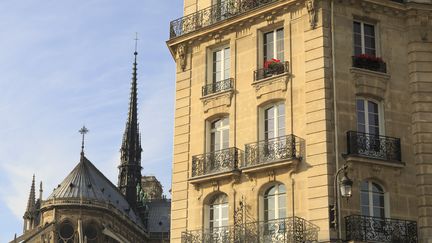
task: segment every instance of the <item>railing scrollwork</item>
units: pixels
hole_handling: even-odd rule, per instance
[[[242,162],[243,152],[237,148],[233,147],[225,149],[204,154],[198,155],[192,157],[192,177],[202,176],[204,175],[232,171],[238,169],[238,165]]]
[[[348,155],[355,155],[372,158],[390,161],[401,161],[401,146],[400,139],[391,137],[384,136],[353,131],[348,131],[347,134]]]

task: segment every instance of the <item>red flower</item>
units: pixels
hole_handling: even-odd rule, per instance
[[[264,62],[264,68],[267,68],[265,69],[269,68],[270,65],[274,63],[280,63],[280,60],[273,58],[270,60],[268,60]]]

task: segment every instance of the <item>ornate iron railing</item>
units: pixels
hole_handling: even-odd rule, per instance
[[[272,242],[285,243],[313,242],[318,240],[319,227],[300,217],[288,217],[288,218],[266,221],[257,221],[238,225],[201,230],[198,230],[182,232],[182,243],[212,243],[216,242],[231,243],[268,243]]]
[[[272,67],[258,69],[254,71],[254,81],[256,81],[267,78],[272,76],[290,72],[289,71],[289,62],[287,61],[283,62],[281,62],[280,65],[276,65],[270,66]]]
[[[345,217],[346,229],[346,240],[360,241],[365,242],[381,242],[404,243],[418,243],[417,226],[417,222],[413,221],[396,219],[372,217],[356,215],[353,215]]]
[[[392,161],[401,161],[401,148],[400,139],[396,138],[365,133],[353,131],[347,131],[347,139],[348,155],[356,155],[371,158]]]
[[[387,68],[386,63],[379,59],[378,58],[374,60],[369,59],[360,57],[361,56],[352,56],[352,63],[353,67],[359,68],[366,69],[373,71],[385,73],[387,72]]]
[[[240,163],[242,163],[243,153],[240,149],[234,147],[230,148],[217,151],[204,154],[198,155],[192,157],[192,177],[202,176],[209,174],[225,172],[230,171],[237,170]]]
[[[202,96],[206,96],[207,95],[216,93],[232,89],[233,87],[233,79],[231,78],[224,80],[207,84],[202,87]]]
[[[272,162],[277,161],[297,158],[301,158],[302,144],[302,139],[293,135],[289,135],[261,141],[255,143],[245,144],[245,159],[243,164],[241,164],[241,167],[248,167]]]
[[[260,7],[280,0],[225,0],[220,3],[216,4],[180,18],[175,20],[171,21],[170,26],[170,38],[174,38],[194,31],[211,25],[219,22],[239,15],[246,12]]]

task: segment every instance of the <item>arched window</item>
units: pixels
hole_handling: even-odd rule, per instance
[[[228,226],[228,199],[226,195],[224,194],[218,194],[218,195],[214,197],[209,206],[209,226],[211,231],[219,231],[220,227]]]
[[[229,147],[229,118],[227,117],[223,117],[225,118],[218,119],[210,123],[210,146],[209,148],[210,152],[213,152],[225,149]]]
[[[360,198],[361,214],[364,216],[369,216],[382,218],[386,218],[385,207],[385,196],[383,188],[378,184],[374,182],[370,181],[364,181],[361,183],[360,194]]]
[[[281,219],[286,217],[286,189],[284,185],[282,184],[277,184],[273,186],[272,186],[265,191],[264,196],[264,221],[269,221],[274,220]]]
[[[58,241],[62,243],[72,243],[74,242],[75,230],[73,225],[70,221],[66,220],[59,225],[58,231],[58,235],[59,237]]]

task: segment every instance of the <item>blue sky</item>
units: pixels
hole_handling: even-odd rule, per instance
[[[1,0],[0,5],[0,229],[0,243],[12,240],[14,233],[22,233],[22,219],[29,192],[32,174],[36,174],[36,180],[44,182],[44,199],[78,162],[80,149],[80,135],[78,131],[84,123],[89,129],[86,145],[86,156],[116,185],[119,159],[119,150],[127,115],[133,57],[135,32],[139,33],[138,55],[139,115],[143,152],[143,174],[156,175],[161,181],[167,194],[170,188],[171,170],[175,72],[174,62],[165,44],[169,33],[169,21],[182,15],[182,0],[45,0],[41,1],[25,0]]]

